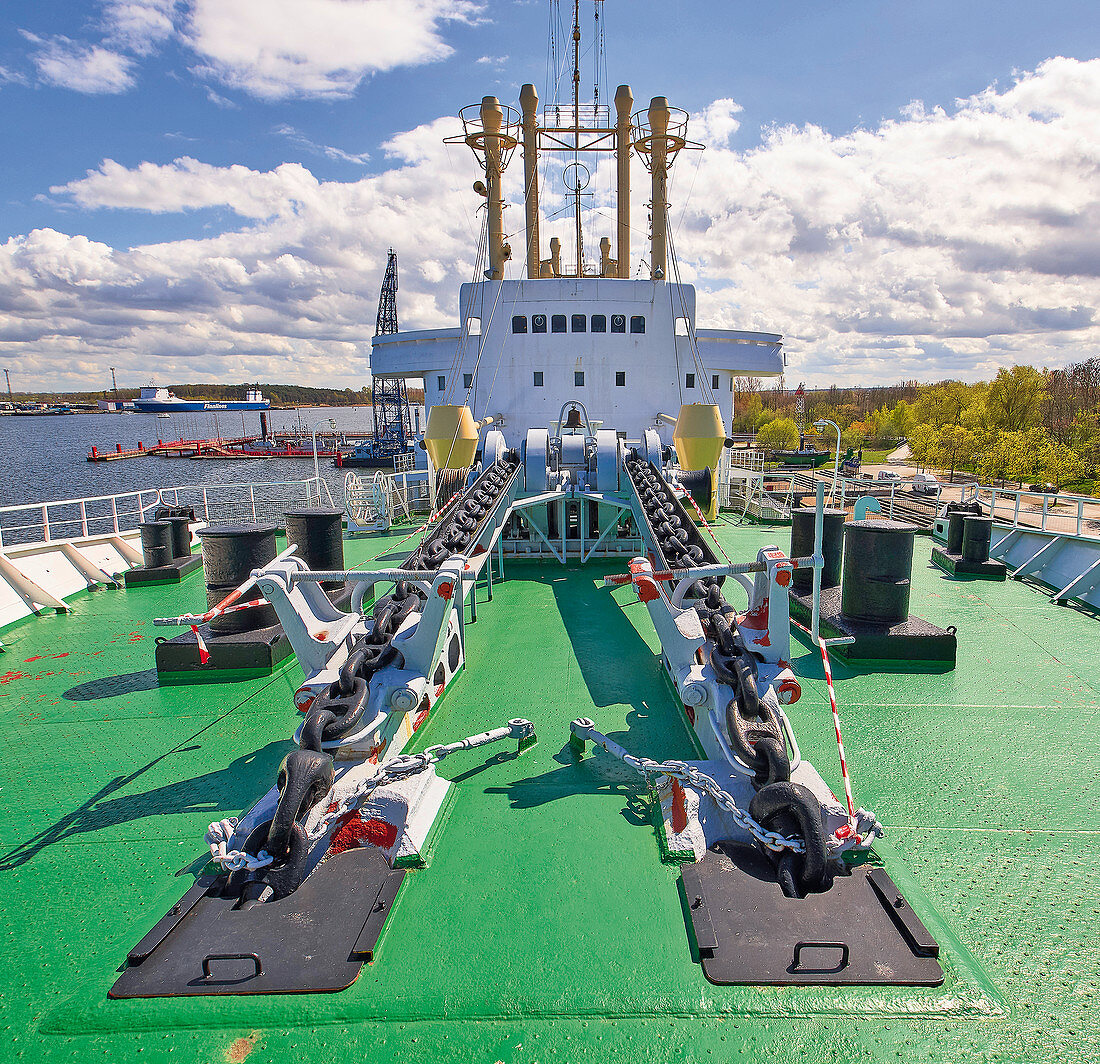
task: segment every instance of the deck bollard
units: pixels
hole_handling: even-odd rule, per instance
[[[261,568],[273,559],[277,554],[274,523],[241,523],[206,527],[198,533],[201,538],[208,607],[216,605],[248,578],[253,569]],[[273,606],[266,605],[230,612],[210,620],[211,631],[222,635],[246,632],[276,624],[278,618]],[[246,599],[261,597],[258,589],[246,595]]]

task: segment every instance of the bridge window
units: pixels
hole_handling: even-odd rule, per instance
[[[512,333],[519,334],[527,333],[527,319],[526,315],[514,315],[512,318]]]
[[[446,385],[445,376],[439,375],[437,378],[437,384],[439,392],[445,391]]]
[[[565,333],[567,321],[565,314],[556,314],[551,316],[551,333]]]
[[[584,371],[575,371],[574,375],[575,383],[575,387],[584,387]]]
[[[481,331],[481,318],[472,316],[467,319],[467,331],[469,335],[480,335]]]
[[[616,371],[615,376],[615,387],[625,387],[626,379],[625,371]]]
[[[644,334],[646,330],[645,327],[645,317],[640,315],[631,316],[630,323],[630,332],[633,334]]]
[[[605,333],[607,330],[607,319],[605,314],[595,314],[591,316],[590,330],[594,333]]]
[[[463,373],[463,387],[466,389],[470,389],[473,384],[473,373]]]
[[[586,316],[583,314],[574,314],[571,318],[571,332],[585,332],[587,325]]]
[[[695,373],[687,373],[685,380],[685,387],[688,389],[695,389]]]
[[[547,322],[545,314],[536,314],[531,317],[532,333],[546,333],[547,329]]]
[[[611,333],[625,333],[626,329],[626,320],[624,315],[618,314],[614,314],[611,318]]]
[[[716,391],[719,387],[719,377],[716,373],[712,377],[712,389]]]
[[[544,387],[544,371],[533,371],[533,387]]]

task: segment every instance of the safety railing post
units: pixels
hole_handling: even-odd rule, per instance
[[[1076,528],[1076,535],[1081,535],[1082,531],[1084,514],[1083,511],[1084,503],[1084,499],[1078,499],[1077,507]]]
[[[257,521],[256,503],[255,494],[255,484],[249,484],[250,498],[253,521]]]
[[[1013,525],[1014,527],[1019,525],[1019,520],[1020,508],[1022,496],[1022,492],[1016,492],[1013,516]]]
[[[51,537],[50,534],[49,518],[48,513],[48,504],[43,504],[41,508],[44,539],[45,542],[50,542]]]
[[[210,518],[208,501],[207,490],[204,486],[202,489],[202,498],[204,514],[204,520],[209,524]]]
[[[80,507],[82,535],[84,537],[88,537],[89,535],[88,519],[86,506],[86,502],[82,499],[80,502]]]
[[[1041,529],[1045,532],[1049,505],[1049,495],[1044,492],[1043,499],[1043,505],[1041,521]]]
[[[119,523],[119,519],[117,503],[117,496],[111,496],[111,510],[113,533],[118,534],[120,530]]]

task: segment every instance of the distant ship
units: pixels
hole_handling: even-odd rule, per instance
[[[271,405],[259,389],[249,389],[244,400],[219,402],[181,399],[167,389],[150,385],[142,388],[140,396],[133,401],[134,409],[139,412],[208,411],[243,410],[266,410]]]

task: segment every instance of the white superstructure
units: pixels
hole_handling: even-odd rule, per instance
[[[735,376],[775,377],[784,371],[781,335],[729,330],[696,330],[695,288],[679,281],[668,222],[667,177],[679,151],[703,147],[687,140],[687,114],[655,96],[646,111],[633,112],[633,91],[623,84],[614,93],[614,110],[599,101],[607,96],[597,84],[593,104],[579,102],[580,21],[574,4],[572,100],[540,108],[534,85],[522,86],[519,111],[490,97],[459,112],[465,132],[451,141],[471,147],[485,176],[473,188],[484,200],[484,259],[479,259],[476,280],[460,287],[457,327],[374,336],[371,374],[411,378],[423,384],[426,410],[443,405],[468,406],[477,421],[490,416],[511,440],[522,439],[528,428],[552,428],[564,401],[582,402],[590,419],[638,441],[647,429],[659,427],[666,441],[672,433],[669,419],[685,404],[716,404],[727,424],[732,415]],[[646,278],[631,279],[630,159],[640,157],[651,177]],[[585,236],[582,219],[591,171],[585,161],[592,155],[614,156],[615,214],[593,213],[603,234]],[[523,197],[510,216],[522,214],[522,260],[511,266],[513,247],[505,240],[503,177],[515,149],[521,148]],[[540,210],[540,182],[560,181],[572,216],[564,227],[561,209],[545,218]],[[574,245],[568,249],[557,234],[548,240],[549,257],[543,257],[543,236],[555,227]],[[565,166],[547,160],[567,155]]]

